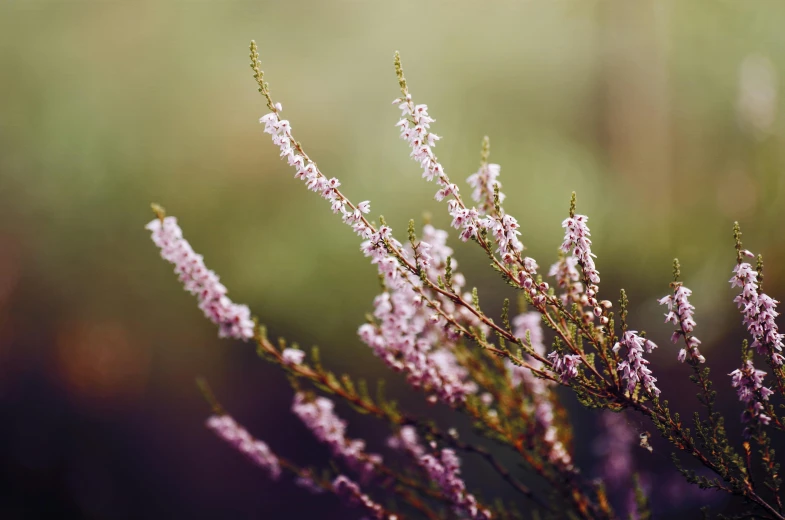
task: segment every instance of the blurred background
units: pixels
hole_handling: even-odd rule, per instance
[[[155,200],[177,217],[192,245],[221,276],[235,301],[248,303],[274,335],[320,347],[329,367],[373,380],[384,376],[405,407],[449,420],[446,410],[430,409],[382,366],[354,335],[378,288],[375,271],[359,251],[356,237],[295,179],[256,120],[266,111],[248,69],[248,41],[256,39],[271,89],[302,143],[328,176],[339,176],[350,199],[371,200],[374,217],[382,213],[398,232],[428,211],[437,225],[448,227],[446,207],[436,202],[398,135],[393,51],[399,49],[415,101],[428,103],[440,141],[436,152],[453,179],[462,180],[477,169],[482,135],[491,137],[491,160],[500,163],[507,210],[519,219],[528,251],[544,268],[555,260],[571,190],[577,190],[579,212],[589,214],[605,298],[614,299],[623,285],[632,299],[631,320],[661,346],[654,361],[661,386],[678,411],[694,409],[693,393],[655,299],[668,293],[673,256],[680,257],[684,282],[693,290],[698,328],[733,435],[740,410],[726,374],[737,366],[743,331],[728,282],[734,262],[732,221],[741,221],[746,247],[766,258],[765,289],[776,297],[785,295],[785,208],[785,124],[780,109],[785,59],[785,7],[775,2],[618,2],[432,3],[400,1],[383,7],[369,2],[9,2],[0,4],[0,435],[0,518],[354,518],[333,497],[308,495],[285,480],[275,483],[202,427],[209,410],[193,381],[205,376],[227,409],[275,450],[299,461],[325,460],[326,453],[288,411],[292,395],[282,373],[258,359],[250,346],[221,340],[162,260],[144,228]],[[733,505],[690,492],[669,463],[670,448],[653,439],[654,455],[636,449],[635,462],[659,483],[672,481],[685,498],[656,501],[656,516],[694,518],[701,502],[711,502],[714,511],[733,511]],[[454,243],[462,269],[493,313],[508,292],[477,249]],[[587,475],[596,475],[598,418],[564,397],[576,420],[576,457]],[[501,489],[481,462],[466,458],[467,482],[491,495]],[[350,435],[373,437],[378,450],[386,427],[340,409],[350,421]],[[654,429],[631,418],[636,433]]]

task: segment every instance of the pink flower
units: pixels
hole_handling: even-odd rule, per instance
[[[359,473],[363,481],[369,481],[374,474],[376,466],[382,463],[382,456],[375,454],[366,454],[365,449],[365,441],[357,439],[347,439],[346,434],[346,422],[340,419],[334,412],[334,404],[331,400],[324,397],[318,397],[309,401],[303,393],[299,392],[295,395],[292,407],[292,412],[301,419],[319,441],[325,443],[330,449],[334,456],[342,458],[348,466]]]
[[[283,349],[282,355],[283,363],[289,365],[298,365],[302,364],[305,356],[305,352],[301,350],[291,348]]]
[[[219,336],[247,340],[254,336],[254,323],[251,318],[250,309],[245,305],[234,304],[226,295],[228,290],[220,282],[218,276],[212,271],[207,269],[203,261],[203,257],[194,252],[190,245],[185,239],[175,217],[170,216],[163,219],[156,219],[147,224],[146,228],[151,231],[151,239],[161,250],[161,257],[175,265],[175,272],[187,291],[196,295],[204,315],[219,327]]]
[[[403,451],[416,458],[422,457],[425,453],[425,449],[421,444],[415,428],[412,426],[408,425],[402,427],[398,433],[388,438],[387,444],[390,448]]]
[[[423,293],[429,300],[438,302],[442,310],[459,322],[472,327],[482,327],[477,318],[466,309],[423,286],[419,278],[407,272],[400,275],[405,282],[389,287],[374,300],[374,323],[363,324],[358,331],[360,337],[390,368],[405,373],[409,383],[414,387],[425,391],[448,404],[462,403],[467,395],[475,392],[478,386],[470,380],[467,370],[460,365],[451,350],[456,344],[457,336],[449,327],[445,327],[443,317],[433,309],[423,304]],[[451,258],[453,290],[459,291],[465,282],[462,276],[456,271],[457,263],[452,256],[454,251],[446,245],[447,233],[427,224],[423,229],[423,235],[416,252],[408,244],[403,251],[410,257],[416,256],[419,264],[429,279],[445,278],[447,257]],[[393,266],[379,269],[390,270]]]
[[[559,296],[563,303],[567,304],[571,302],[579,303],[581,299],[581,294],[583,290],[583,286],[580,281],[581,280],[580,273],[576,267],[579,261],[577,257],[571,254],[562,256],[559,261],[553,264],[550,269],[548,275],[556,277],[556,282],[558,287],[565,291]]]
[[[599,273],[595,266],[594,260],[595,256],[591,250],[590,232],[587,223],[588,217],[584,215],[575,215],[564,220],[561,226],[565,228],[565,235],[561,250],[568,255],[574,255],[577,259],[583,270],[584,277],[587,282],[586,292],[587,302],[590,306],[594,307],[595,315],[602,315],[602,310],[595,297],[597,290],[597,285],[600,281]]]
[[[621,378],[627,382],[627,390],[632,394],[639,382],[644,389],[655,396],[659,396],[660,391],[655,384],[657,379],[652,376],[652,372],[648,368],[649,361],[643,358],[644,352],[649,353],[657,347],[653,342],[638,335],[637,331],[625,331],[621,340],[614,345],[613,352],[619,353],[621,346],[625,347],[627,355],[625,360],[619,363],[618,370],[622,373]]]
[[[280,155],[287,158],[287,162],[296,169],[295,178],[303,180],[309,190],[320,193],[321,197],[330,203],[332,212],[342,214],[342,220],[364,239],[369,240],[361,246],[364,253],[373,258],[373,262],[381,268],[388,267],[396,262],[394,254],[390,254],[385,247],[385,241],[391,244],[395,250],[400,250],[400,244],[392,238],[388,231],[388,236],[383,235],[375,236],[372,228],[364,219],[363,215],[370,211],[370,201],[360,202],[353,210],[346,209],[352,204],[337,190],[341,183],[337,178],[326,178],[313,162],[306,163],[305,157],[299,153],[300,149],[293,137],[290,121],[279,119],[280,107],[276,104],[276,110],[262,117],[259,122],[265,125],[265,132],[271,134],[273,143],[280,148]],[[390,283],[395,282],[398,277],[397,269],[382,272]],[[382,262],[383,256],[392,259],[392,263],[388,261]]]
[[[500,165],[496,164],[483,164],[478,171],[467,178],[467,183],[474,189],[472,193],[472,199],[476,202],[480,204],[480,208],[483,214],[491,213],[494,209],[495,202],[494,198],[496,189],[501,188],[501,184],[497,179],[500,173]],[[500,203],[504,201],[505,197],[503,193],[499,192],[498,198]]]
[[[578,367],[582,362],[578,354],[560,356],[557,352],[553,351],[547,356],[550,361],[551,359],[553,371],[560,377],[560,381],[564,384],[569,384],[570,381],[578,376]]]
[[[733,270],[734,274],[730,281],[732,287],[742,287],[742,292],[734,299],[743,316],[743,323],[753,337],[752,347],[761,355],[769,357],[775,365],[781,366],[785,360],[781,353],[785,336],[779,332],[775,319],[779,314],[776,310],[778,302],[764,293],[759,291],[759,287],[757,282],[758,274],[749,263],[743,262],[735,266]]]
[[[389,520],[395,520],[395,515],[386,516],[382,506],[373,501],[368,495],[364,494],[358,484],[354,482],[344,475],[339,475],[332,483],[333,491],[349,505],[359,507],[373,519],[382,520],[386,518]]]
[[[755,369],[751,360],[746,360],[740,369],[735,370],[729,374],[732,379],[732,387],[736,388],[739,400],[745,404],[747,408],[742,415],[742,423],[758,423],[764,425],[770,424],[771,418],[763,412],[763,406],[762,401],[768,401],[769,397],[773,394],[773,391],[763,385],[763,379],[767,372]],[[749,438],[750,432],[749,427],[745,431],[745,436]]]

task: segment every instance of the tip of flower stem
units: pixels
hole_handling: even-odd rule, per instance
[[[151,203],[151,208],[156,217],[162,221],[165,218],[166,214],[165,210],[163,207],[156,203]]]
[[[741,241],[742,234],[739,223],[738,221],[735,221],[733,227],[733,234],[735,243],[735,247],[737,251],[737,263],[741,263],[743,255],[742,250],[742,239]]]
[[[674,282],[678,282],[680,277],[680,264],[678,258],[674,258],[673,263],[673,272]]]
[[[758,254],[756,258],[756,270],[758,274],[757,282],[759,291],[762,291],[763,275],[763,267],[764,267],[762,254]]]
[[[574,190],[571,195],[570,208],[569,214],[570,218],[573,218],[575,214],[576,208],[576,202],[577,198],[576,193]]]
[[[400,55],[399,51],[396,50],[394,54],[394,62],[396,74],[402,94],[405,98],[408,92],[406,81],[403,72]]]
[[[483,138],[481,152],[481,163],[483,166],[487,164],[489,160],[490,150],[490,141],[488,136],[484,136]]]

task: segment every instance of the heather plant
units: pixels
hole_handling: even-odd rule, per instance
[[[154,204],[155,219],[147,226],[164,259],[173,264],[183,287],[197,297],[201,311],[218,327],[219,335],[253,343],[262,358],[279,366],[288,376],[293,390],[292,411],[330,451],[334,463],[325,469],[299,466],[240,426],[202,382],[203,390],[214,411],[206,426],[266,471],[271,479],[290,478],[307,493],[332,492],[369,519],[425,518],[650,518],[650,497],[633,466],[629,451],[636,444],[651,453],[650,439],[657,434],[672,445],[672,459],[684,479],[678,487],[694,486],[694,495],[707,504],[718,494],[734,497],[748,510],[742,517],[785,519],[778,465],[771,437],[784,429],[780,408],[785,392],[783,337],[776,323],[778,302],[763,291],[763,259],[743,248],[739,224],[734,225],[735,257],[730,284],[739,291],[735,299],[749,337],[740,347],[739,368],[716,380],[735,389],[739,403],[742,438],[730,438],[725,427],[726,419],[717,410],[709,361],[700,351],[695,311],[677,259],[673,264],[673,278],[660,302],[673,329],[674,356],[689,369],[698,394],[689,420],[670,410],[667,393],[648,357],[657,346],[628,316],[629,301],[623,289],[618,298],[602,294],[587,216],[579,213],[574,192],[563,224],[564,234],[557,258],[547,271],[524,253],[521,224],[505,210],[499,165],[490,163],[490,139],[482,141],[479,169],[466,179],[472,193],[466,199],[433,152],[438,140],[427,105],[415,103],[396,52],[394,64],[401,95],[392,102],[402,114],[396,126],[426,181],[436,183],[435,200],[444,202],[459,240],[477,245],[500,277],[520,295],[516,310],[507,299],[498,318],[488,315],[462,272],[448,243],[448,232],[426,223],[420,229],[410,220],[406,234],[398,239],[383,217],[371,221],[369,201],[353,202],[340,191],[341,181],[322,172],[297,139],[265,80],[255,42],[250,54],[254,79],[269,111],[259,120],[298,180],[328,203],[331,211],[360,237],[360,250],[378,270],[381,289],[372,304],[372,312],[358,329],[358,337],[392,370],[399,373],[432,404],[438,402],[468,417],[483,442],[466,442],[455,428],[443,428],[430,419],[406,412],[384,395],[382,382],[373,393],[365,381],[336,375],[324,367],[317,348],[309,354],[283,339],[273,341],[246,305],[234,303],[216,275],[186,241],[176,219]],[[599,479],[591,479],[574,461],[572,428],[561,399],[570,393],[585,407],[597,411],[608,434],[596,445],[603,458]],[[364,440],[350,437],[347,421],[335,412],[336,398],[389,425],[388,455],[372,452]],[[478,454],[521,499],[483,497],[466,486],[461,467],[461,454]],[[543,483],[536,491],[526,486],[510,470],[521,465]],[[625,430],[625,415],[650,425],[654,433]],[[489,446],[508,448],[502,461]]]

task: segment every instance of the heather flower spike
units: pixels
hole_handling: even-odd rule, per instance
[[[774,366],[778,367],[782,366],[785,359],[782,354],[784,335],[780,333],[775,318],[780,314],[776,311],[778,302],[760,290],[759,283],[760,273],[748,263],[741,260],[743,256],[755,257],[751,252],[741,249],[740,233],[737,222],[735,229],[738,249],[737,264],[733,269],[734,276],[729,280],[731,286],[741,288],[741,292],[734,300],[742,313],[744,324],[753,338],[752,347],[762,356],[767,357]],[[762,260],[759,264],[762,270]]]
[[[185,239],[177,221],[155,205],[156,218],[146,228],[187,291],[195,295],[205,316],[219,327],[219,336],[254,342],[259,355],[285,372],[293,389],[292,410],[318,441],[328,447],[333,461],[322,468],[300,467],[253,436],[219,407],[209,392],[205,394],[215,413],[206,421],[209,428],[276,480],[287,472],[303,491],[333,493],[366,518],[394,520],[416,518],[499,519],[514,519],[504,485],[521,501],[516,507],[533,517],[615,520],[626,516],[649,517],[647,487],[635,483],[633,448],[637,440],[629,424],[644,425],[639,440],[647,458],[675,451],[674,461],[679,468],[690,458],[706,470],[706,478],[684,468],[684,490],[692,483],[739,501],[747,517],[785,520],[779,470],[772,440],[785,432],[784,420],[777,413],[785,395],[783,336],[778,330],[778,302],[762,291],[763,259],[742,248],[740,227],[735,226],[736,262],[730,284],[739,291],[735,300],[753,344],[743,350],[742,366],[729,374],[740,404],[743,435],[732,439],[716,401],[706,358],[700,352],[691,290],[682,283],[677,259],[669,293],[658,301],[667,308],[664,319],[673,329],[650,327],[648,336],[630,319],[627,295],[623,290],[616,313],[610,301],[598,299],[599,278],[587,215],[577,214],[574,192],[559,242],[559,256],[548,261],[554,287],[543,281],[536,259],[523,256],[522,233],[537,222],[520,223],[507,210],[500,180],[501,166],[490,162],[490,139],[483,138],[479,168],[466,179],[472,195],[465,200],[433,150],[442,137],[430,131],[435,122],[427,105],[414,102],[397,53],[394,62],[401,95],[394,102],[401,115],[392,119],[425,180],[436,183],[435,200],[445,203],[453,230],[440,230],[429,222],[418,229],[411,220],[404,245],[382,217],[378,226],[368,220],[370,201],[353,202],[341,192],[342,181],[322,171],[293,135],[293,123],[282,118],[282,105],[274,100],[261,68],[257,46],[251,42],[252,74],[267,107],[259,122],[298,181],[324,201],[324,212],[336,215],[357,235],[360,249],[377,271],[382,287],[357,331],[360,341],[431,404],[467,419],[452,424],[453,415],[439,414],[438,426],[427,407],[421,415],[410,414],[385,396],[381,382],[374,398],[366,382],[332,374],[316,348],[311,356],[283,339],[274,345],[246,307],[229,299],[227,290]],[[507,299],[498,320],[487,303],[496,292],[494,287],[471,287],[450,246],[457,240],[474,243],[521,300],[519,314],[511,315]],[[596,445],[602,484],[575,462],[570,448],[578,436],[560,399],[563,392],[573,393],[581,405],[600,413],[607,433]],[[676,357],[691,368],[700,398],[694,402],[654,376],[652,351],[666,337],[683,346]],[[384,424],[386,443],[348,436],[347,421],[335,412],[339,402]],[[488,473],[460,470],[465,455],[478,459],[499,478],[487,487],[505,500],[487,500],[472,490]],[[690,426],[667,406],[673,395],[694,408],[695,424]],[[521,467],[538,483],[534,491],[510,470]],[[503,461],[487,447],[494,445],[506,447]],[[769,371],[757,369],[755,356],[769,363]],[[466,435],[463,425],[472,423],[476,435]],[[670,444],[671,449],[659,450],[656,443]]]
[[[219,282],[219,277],[205,266],[202,256],[194,252],[187,240],[185,240],[175,217],[167,217],[160,206],[152,205],[158,217],[145,226],[151,233],[151,237],[156,246],[160,248],[162,257],[175,266],[175,272],[186,290],[197,297],[199,305],[205,316],[219,327],[219,336],[247,340],[253,336],[254,325],[248,306],[233,303],[228,297],[226,287]]]
[[[207,421],[207,427],[212,430],[220,437],[250,458],[256,464],[265,469],[273,480],[277,480],[280,477],[281,471],[278,459],[275,455],[264,442],[254,439],[246,430],[237,424],[233,418],[227,415],[221,416],[212,416]]]
[[[735,370],[729,374],[732,379],[732,387],[736,388],[739,400],[745,404],[745,410],[742,414],[742,423],[757,423],[763,425],[768,425],[772,418],[763,413],[764,407],[764,401],[768,401],[770,396],[775,392],[763,385],[763,380],[766,372],[756,369],[751,360],[746,360],[743,364],[741,368]],[[750,437],[750,428],[745,429],[745,436]]]
[[[596,297],[600,280],[599,273],[595,266],[594,260],[596,256],[591,250],[592,242],[590,238],[591,234],[587,225],[588,217],[584,215],[575,215],[576,196],[574,191],[571,200],[570,213],[569,217],[563,221],[562,226],[565,230],[565,234],[561,249],[564,254],[576,258],[575,262],[582,268],[585,287],[586,303],[593,308],[594,313],[598,316],[602,316],[605,309],[601,306]]]
[[[692,360],[699,363],[705,363],[705,358],[699,351],[700,340],[692,334],[696,323],[693,318],[695,308],[690,303],[688,298],[692,295],[692,291],[684,286],[679,280],[680,274],[680,265],[678,259],[674,259],[674,280],[671,284],[673,294],[668,295],[659,300],[660,305],[667,305],[666,323],[671,322],[676,328],[671,338],[672,343],[678,343],[683,336],[686,347],[679,351],[678,360],[683,363],[687,356],[688,350]]]

